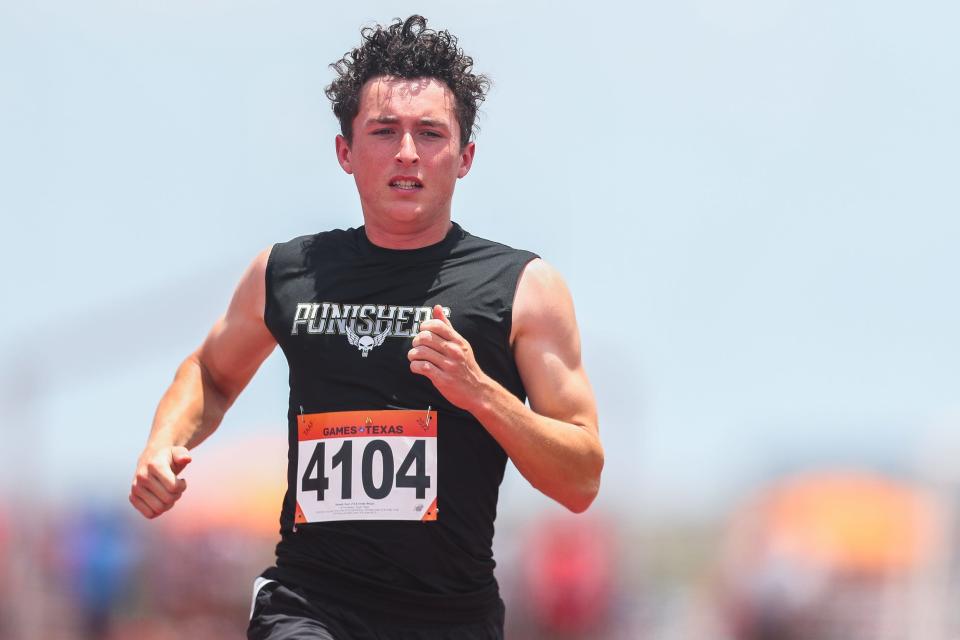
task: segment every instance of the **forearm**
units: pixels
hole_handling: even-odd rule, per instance
[[[233,403],[219,391],[195,354],[191,354],[178,368],[174,380],[161,399],[155,414],[146,449],[168,446],[185,446],[192,449],[208,437],[219,425],[227,409]]]
[[[603,450],[595,431],[586,426],[539,415],[517,399],[514,395],[492,380],[488,380],[478,398],[477,404],[471,410],[474,415],[504,449],[522,475],[537,489],[577,513],[584,511],[592,502],[598,492],[603,461]]]

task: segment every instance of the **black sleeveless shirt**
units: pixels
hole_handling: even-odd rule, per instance
[[[371,244],[363,227],[304,236],[274,246],[267,263],[265,321],[289,363],[288,456],[287,491],[282,505],[276,567],[264,574],[336,602],[392,618],[461,622],[484,617],[500,605],[492,549],[498,494],[508,456],[471,414],[450,404],[427,378],[410,372],[407,354],[419,326],[436,303],[443,307],[453,326],[471,345],[478,363],[484,372],[524,402],[526,395],[509,346],[513,298],[521,271],[536,255],[470,235],[455,223],[441,242],[415,250],[391,250]],[[303,521],[297,501],[297,487],[318,474],[315,466],[304,476],[298,457],[298,416],[346,411],[421,410],[425,416],[429,407],[436,412],[437,511],[435,521],[389,520]]]

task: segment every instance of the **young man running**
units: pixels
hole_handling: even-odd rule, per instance
[[[272,246],[257,256],[242,278],[227,309],[197,351],[186,358],[160,402],[146,447],[138,461],[129,501],[149,519],[171,508],[187,486],[178,475],[191,460],[189,451],[210,435],[264,360],[279,343],[290,366],[287,492],[282,505],[277,563],[258,578],[248,638],[502,638],[504,609],[493,573],[492,541],[498,493],[508,456],[530,484],[576,513],[587,509],[597,493],[603,461],[594,398],[581,362],[579,338],[571,296],[557,272],[534,254],[472,236],[450,219],[455,182],[469,173],[476,149],[471,137],[476,112],[489,84],[447,31],[427,30],[425,18],[415,17],[362,31],[363,43],[334,65],[339,77],[326,89],[342,128],[335,147],[340,166],[355,179],[365,220],[360,228],[319,233]]]

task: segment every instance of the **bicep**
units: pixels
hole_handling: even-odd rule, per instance
[[[226,311],[216,322],[195,355],[203,368],[211,377],[214,384],[221,393],[231,401],[242,391],[262,363],[274,349],[276,342],[264,322],[265,284],[265,271],[270,249],[266,249],[257,256],[242,276]]]
[[[595,400],[581,357],[580,339],[572,299],[568,289],[557,272],[541,260],[535,260],[526,267],[518,285],[513,311],[514,333],[514,356],[532,408],[537,414],[579,425],[592,433],[597,434],[597,420]]]

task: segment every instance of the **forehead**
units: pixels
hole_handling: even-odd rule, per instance
[[[426,117],[455,121],[455,98],[447,85],[443,82],[433,78],[398,78],[386,76],[381,76],[368,80],[361,89],[358,117],[364,119],[391,116],[403,116]]]

